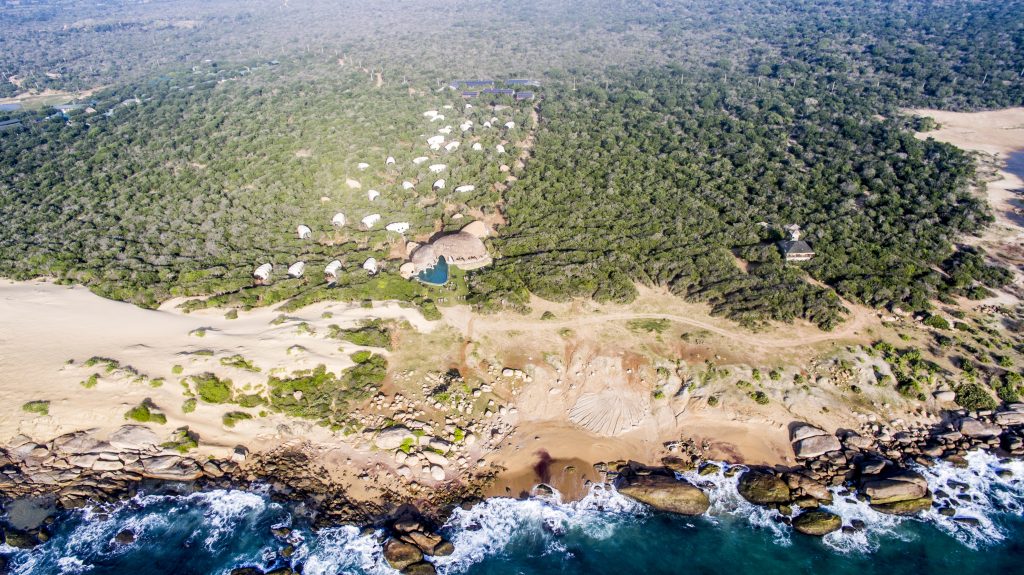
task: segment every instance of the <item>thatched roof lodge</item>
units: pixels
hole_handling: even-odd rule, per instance
[[[252,275],[253,281],[255,285],[268,285],[271,280],[272,271],[273,267],[271,263],[264,263],[255,269]]]
[[[779,241],[779,248],[786,262],[799,262],[808,261],[814,257],[815,253],[806,241],[800,239],[802,233],[799,225],[791,224],[783,228],[789,236],[788,240]]]
[[[439,257],[444,257],[446,262],[465,270],[476,269],[490,264],[492,259],[482,241],[476,236],[461,230],[460,232],[443,236],[426,245],[420,247],[412,254],[411,261],[416,273],[433,268],[437,264]]]

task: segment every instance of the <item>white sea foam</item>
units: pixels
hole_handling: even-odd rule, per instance
[[[557,540],[558,535],[569,530],[580,530],[591,538],[602,540],[614,535],[616,525],[626,518],[638,517],[645,513],[645,507],[620,495],[613,487],[594,483],[585,497],[578,501],[563,504],[560,493],[521,500],[508,498],[491,498],[468,509],[456,509],[443,529],[451,536],[456,551],[450,556],[434,558],[434,562],[440,573],[459,573],[471,565],[500,552],[517,536],[538,536],[546,539],[545,554],[565,554],[566,550]]]
[[[864,523],[865,529],[851,533],[835,532],[824,537],[825,544],[840,552],[870,552],[877,548],[882,538],[905,538],[913,536],[908,532],[897,528],[905,521],[924,521],[955,538],[964,545],[973,549],[1002,540],[1007,536],[996,520],[999,513],[1021,514],[1024,510],[1024,462],[1016,460],[1001,464],[995,455],[979,450],[967,454],[968,467],[959,468],[945,461],[938,462],[932,467],[915,467],[926,479],[933,494],[946,493],[949,497],[936,496],[936,502],[950,504],[958,510],[954,517],[945,517],[935,506],[914,517],[900,517],[877,512],[865,502],[856,500],[853,496],[841,497],[834,488],[834,503],[826,508],[842,517],[846,526],[858,519]],[[1000,470],[1010,470],[1013,475],[1009,478],[1001,478],[998,474]]]
[[[935,507],[922,514],[922,518],[972,549],[1003,540],[1007,535],[995,520],[997,515],[1003,513],[1021,514],[1024,510],[1024,460],[1011,460],[1004,464],[995,455],[982,451],[973,451],[966,456],[968,467],[959,468],[947,462],[940,462],[930,468],[917,468],[927,479],[932,493],[943,492],[949,496],[944,499],[937,497],[938,503],[946,502],[957,510],[954,517],[942,516]],[[998,476],[1001,470],[1009,471],[1012,475],[1006,478]]]
[[[747,467],[741,465],[735,466],[718,462],[719,472],[701,475],[696,471],[676,474],[707,491],[711,505],[705,516],[718,525],[724,520],[744,520],[757,529],[763,529],[771,533],[775,542],[781,545],[791,545],[790,529],[776,519],[780,516],[776,511],[750,503],[740,495],[737,488],[739,475]],[[726,476],[726,471],[735,467],[741,471],[731,473],[732,477]]]
[[[293,559],[304,564],[304,574],[309,575],[335,575],[339,573],[350,573],[357,572],[369,574],[389,575],[396,572],[385,563],[382,547],[379,541],[379,532],[372,535],[360,535],[360,530],[352,525],[322,529],[311,544],[301,545]]]

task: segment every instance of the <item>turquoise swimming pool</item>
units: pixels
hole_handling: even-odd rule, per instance
[[[422,282],[433,285],[443,285],[448,281],[449,275],[449,267],[444,257],[439,257],[437,263],[431,268],[424,270],[417,275],[417,279]]]

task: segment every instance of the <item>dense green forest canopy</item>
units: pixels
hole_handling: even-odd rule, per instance
[[[211,302],[254,306],[297,296],[299,301],[385,296],[425,303],[445,293],[397,278],[394,264],[377,278],[347,272],[333,291],[315,279],[323,263],[339,257],[353,271],[364,258],[393,259],[393,238],[382,231],[351,233],[326,225],[337,210],[359,218],[372,210],[412,224],[414,238],[457,227],[453,213],[488,215],[499,205],[508,221],[490,245],[497,263],[468,276],[469,299],[483,309],[523,308],[528,291],[557,300],[577,296],[628,302],[637,282],[662,285],[745,323],[803,318],[829,328],[844,316],[840,296],[869,304],[918,310],[951,293],[981,297],[1008,276],[986,265],[983,254],[954,249],[957,235],[978,231],[990,218],[984,203],[971,196],[972,161],[952,147],[912,137],[917,124],[901,111],[908,106],[977,109],[1024,104],[1024,2],[839,0],[634,2],[485,0],[470,3],[450,0],[380,4],[317,0],[289,6],[276,2],[117,2],[101,5],[73,0],[7,3],[0,7],[0,98],[25,90],[105,88],[81,102],[97,111],[55,116],[51,109],[0,112],[22,125],[0,134],[0,274],[20,278],[48,275],[89,285],[101,294],[150,306],[173,295],[218,294]],[[506,136],[475,134],[489,151],[499,142],[533,141],[530,157],[507,188],[494,155],[452,154],[450,179],[478,185],[469,198],[429,192],[430,174],[410,165],[430,131],[420,112],[452,105],[452,115],[482,123],[491,109],[463,110],[459,95],[442,87],[450,78],[538,77],[544,84],[535,127],[525,103],[503,112],[521,128]],[[783,224],[800,224],[819,256],[800,267],[784,265],[775,246]],[[287,262],[310,260],[308,278],[248,288],[248,275],[259,261]],[[300,222],[314,227],[314,241],[301,242],[293,232]],[[381,189],[381,204],[369,205],[366,190]],[[403,194],[402,180],[415,180],[418,189]],[[387,154],[397,157],[396,168],[380,165]],[[361,180],[358,191],[344,185],[348,178]]]
[[[278,265],[277,276],[292,262],[307,261],[308,277],[249,291],[245,303],[271,303],[323,283],[323,268],[335,258],[343,263],[337,287],[363,286],[357,296],[415,298],[427,289],[398,279],[382,286],[383,279],[370,280],[360,266],[369,256],[384,261],[400,236],[383,228],[392,221],[410,224],[409,238],[427,239],[458,212],[489,211],[499,197],[493,183],[504,180],[495,146],[529,129],[531,104],[507,102],[500,112],[481,107],[463,110],[464,103],[453,91],[411,93],[407,87],[378,87],[365,73],[331,63],[294,60],[288,64],[247,66],[223,74],[207,68],[103,92],[90,103],[95,112],[80,108],[65,117],[46,111],[25,117],[26,129],[5,133],[0,151],[0,219],[6,223],[0,242],[0,272],[18,278],[45,275],[87,284],[103,295],[151,306],[171,296],[233,292],[250,285],[253,268],[267,261]],[[511,130],[484,130],[471,136],[483,150],[470,150],[469,142],[455,151],[429,151],[425,140],[445,123],[431,122],[421,114],[430,108],[482,123],[497,115],[522,127]],[[382,220],[369,230],[361,229],[361,218],[378,213]],[[314,237],[300,241],[297,226],[309,225]],[[439,176],[452,182],[443,191],[430,189]],[[346,215],[347,226],[333,226],[331,220],[339,212]],[[474,192],[453,192],[459,183],[475,185]],[[438,176],[427,167],[442,162],[447,169]],[[423,156],[431,160],[417,164],[411,160]],[[370,189],[381,195],[371,201]]]

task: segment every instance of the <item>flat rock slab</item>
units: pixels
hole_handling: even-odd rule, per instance
[[[684,480],[677,480],[672,477],[661,475],[648,475],[632,478],[624,485],[618,488],[619,493],[659,510],[685,515],[700,515],[706,512],[711,504],[707,495],[699,488]]]
[[[832,435],[818,435],[805,438],[793,444],[794,452],[798,458],[814,458],[829,452],[836,451],[842,449],[839,439]]]

